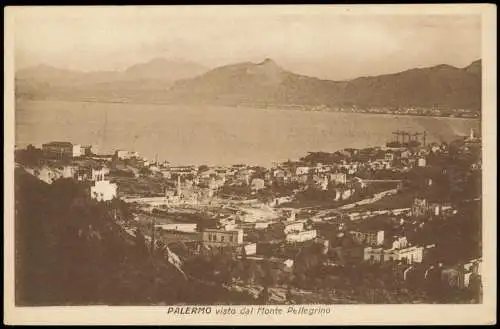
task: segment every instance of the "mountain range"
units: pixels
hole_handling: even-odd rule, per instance
[[[45,98],[60,98],[72,100],[77,100],[81,98],[98,98],[105,99],[118,96],[125,97],[146,92],[153,93],[163,93],[169,89],[174,81],[199,75],[207,71],[206,67],[193,62],[178,60],[170,60],[162,58],[156,58],[148,62],[137,64],[129,67],[122,71],[102,71],[86,72],[62,69],[47,65],[40,65],[19,70],[15,74],[16,97],[36,99]]]
[[[247,62],[223,66],[210,70],[202,66],[191,62],[178,62],[161,59],[156,59],[147,63],[135,65],[121,72],[95,72],[87,73],[63,70],[45,66],[28,69],[16,72],[16,96],[34,98],[54,98],[73,99],[90,98],[99,99],[120,98],[129,101],[183,103],[197,103],[231,105],[314,105],[372,107],[438,107],[480,110],[481,104],[481,60],[474,61],[466,67],[460,68],[444,64],[431,67],[410,69],[402,72],[342,81],[325,80],[293,73],[283,68],[270,58],[258,63]]]

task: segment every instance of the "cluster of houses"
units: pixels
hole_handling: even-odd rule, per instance
[[[117,197],[117,184],[111,183],[108,179],[110,170],[106,165],[83,161],[92,157],[91,145],[87,145],[73,144],[69,142],[63,142],[55,141],[41,145],[44,158],[51,160],[63,160],[67,159],[78,160],[83,160],[82,162],[72,161],[71,164],[56,164],[44,163],[37,167],[29,168],[25,168],[26,171],[47,184],[51,184],[55,181],[61,178],[70,178],[82,182],[89,183],[89,193],[91,198],[100,201],[109,201]]]

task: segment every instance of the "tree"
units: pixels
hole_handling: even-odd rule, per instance
[[[198,168],[198,172],[201,173],[209,170],[209,167],[206,165],[200,165]]]

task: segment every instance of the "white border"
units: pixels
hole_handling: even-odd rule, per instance
[[[100,10],[137,12],[155,10],[156,6],[58,7],[6,7],[4,13],[5,24],[4,29],[4,100],[4,181],[4,233],[4,323],[9,324],[155,324],[159,325],[182,324],[289,324],[293,325],[336,324],[496,324],[496,110],[496,7],[492,4],[456,4],[434,5],[314,5],[218,6],[160,6],[165,10],[215,15],[223,11],[236,15],[257,14],[261,15],[305,13],[320,15],[345,14],[396,15],[439,14],[449,15],[468,14],[482,15],[483,110],[482,126],[483,142],[483,194],[484,198],[483,215],[484,304],[477,305],[330,305],[331,313],[327,316],[216,316],[214,311],[211,315],[167,315],[167,307],[50,307],[22,308],[14,306],[14,268],[13,249],[14,245],[13,198],[14,103],[13,88],[13,31],[15,15],[24,10],[38,11],[41,16],[44,10],[57,10],[66,13]]]

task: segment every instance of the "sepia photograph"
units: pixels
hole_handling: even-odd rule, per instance
[[[251,323],[252,319],[285,321],[294,317],[305,323],[344,321],[341,307],[385,305],[387,312],[376,317],[390,323],[401,304],[407,313],[425,306],[437,316],[441,306],[468,307],[477,311],[478,323],[495,323],[496,283],[496,165],[496,92],[495,7],[486,5],[424,6],[335,6],[184,6],[9,7],[5,13],[10,35],[6,35],[5,84],[11,103],[5,105],[5,122],[12,133],[3,146],[10,189],[6,183],[5,233],[9,238],[4,261],[12,294],[8,299],[14,309],[41,311],[46,307],[63,307],[67,310],[109,306],[123,311],[115,320],[125,324],[136,308],[159,311],[166,324],[202,316]],[[442,316],[466,317],[450,308]]]

